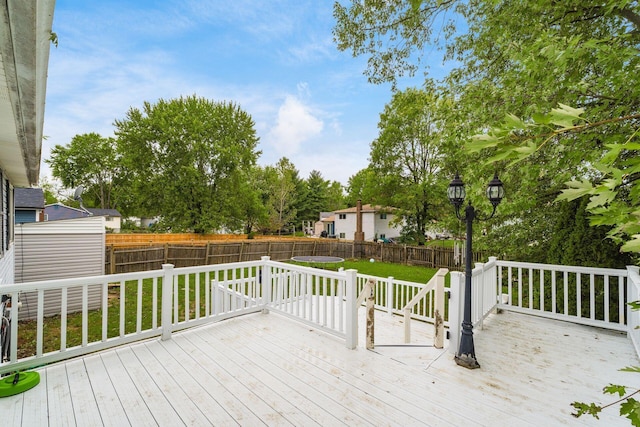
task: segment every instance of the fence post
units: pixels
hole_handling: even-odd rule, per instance
[[[171,338],[172,328],[172,308],[174,272],[174,265],[170,264],[163,264],[162,267],[164,272],[162,282],[162,297],[161,312],[162,340],[168,340]]]
[[[442,349],[444,345],[444,309],[445,305],[444,300],[444,290],[446,270],[444,274],[442,274],[440,269],[437,274],[435,293],[435,301],[434,324],[435,328],[434,345],[435,348]]]
[[[393,276],[389,276],[387,279],[386,284],[386,304],[387,312],[391,317],[393,314],[393,303],[394,299],[393,286]]]
[[[262,264],[260,268],[259,275],[259,283],[261,287],[263,310],[266,310],[267,306],[271,305],[272,300],[271,291],[271,270],[267,264],[268,261],[270,261],[270,256],[262,256],[261,258]]]
[[[356,292],[357,280],[357,270],[350,269],[345,271],[346,277],[345,283],[346,303],[346,347],[349,349],[356,349],[358,340],[357,321],[357,316],[358,316],[356,304],[357,298]]]
[[[463,310],[462,306],[464,299],[464,273],[460,272],[451,272],[450,283],[449,325],[450,323],[449,336],[449,352],[453,353],[457,352],[460,339]]]
[[[115,253],[115,249],[114,245],[111,245],[110,248],[109,252],[110,268],[110,274],[114,274],[116,273],[116,269],[115,260],[116,260]]]
[[[212,243],[208,241],[205,248],[204,263],[202,264],[206,265],[209,265],[209,256],[211,244]]]

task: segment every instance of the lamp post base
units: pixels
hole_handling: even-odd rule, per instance
[[[454,359],[457,365],[470,369],[475,369],[480,368],[480,366],[476,359],[472,356],[468,354],[464,354],[462,355],[455,355]]]

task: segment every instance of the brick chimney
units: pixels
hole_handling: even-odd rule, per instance
[[[356,230],[354,234],[354,241],[358,242],[359,241],[364,241],[364,233],[362,230],[362,205],[361,200],[358,200],[356,206]]]

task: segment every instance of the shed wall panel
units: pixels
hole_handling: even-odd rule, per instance
[[[96,217],[61,221],[21,224],[16,227],[15,250],[15,279],[17,283],[78,277],[103,275],[105,259],[104,247],[105,243],[104,218]],[[22,303],[20,318],[32,318],[36,316],[37,296],[34,292],[19,296]],[[44,313],[48,316],[61,314],[60,291],[45,293]],[[82,286],[68,290],[68,313],[76,312],[82,309]],[[101,287],[89,288],[89,309],[98,309],[101,304]]]

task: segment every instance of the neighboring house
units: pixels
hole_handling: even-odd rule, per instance
[[[401,229],[401,225],[392,226],[391,223],[396,217],[393,213],[395,209],[390,207],[374,206],[367,204],[362,206],[362,229],[365,241],[376,241],[377,239],[392,238],[400,236]],[[323,218],[319,221],[323,224],[322,230],[326,232],[327,236],[350,240],[354,239],[357,222],[356,207],[352,207],[345,209],[336,211],[329,217]]]
[[[92,216],[101,216],[105,217],[105,228],[110,229],[116,232],[119,232],[121,227],[121,215],[116,209],[106,209],[88,208],[85,210],[67,206],[61,203],[55,203],[45,206],[45,216],[47,221],[51,221],[67,219],[82,218]]]
[[[18,224],[44,221],[44,194],[42,188],[15,188],[14,191],[15,219],[15,223]]]
[[[315,223],[314,230],[314,235],[318,236],[323,235],[331,236],[333,237],[335,233],[334,227],[335,217],[333,212],[320,212],[320,220]]]
[[[108,209],[86,208],[94,216],[101,216],[105,217],[105,228],[113,230],[115,232],[120,232],[121,226],[121,221],[122,215],[115,209]]]
[[[53,11],[56,0],[40,0],[36,2],[20,0],[8,0],[0,3],[0,13],[2,17],[2,24],[0,28],[0,283],[14,283],[14,223],[14,187],[37,187],[40,169],[47,72],[51,42]]]

